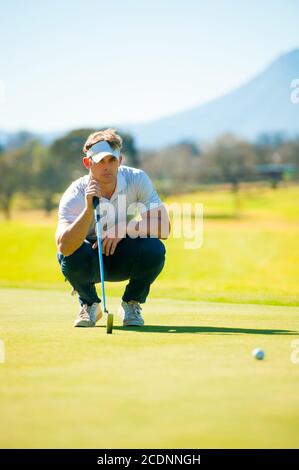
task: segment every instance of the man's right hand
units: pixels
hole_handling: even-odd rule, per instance
[[[86,208],[88,209],[92,209],[93,207],[93,198],[96,197],[100,198],[101,196],[100,186],[98,181],[92,176],[91,175],[87,186],[85,190],[85,198]]]

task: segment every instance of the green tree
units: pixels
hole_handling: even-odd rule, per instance
[[[54,168],[60,169],[60,175],[59,177],[65,186],[69,184],[74,180],[80,177],[84,172],[84,167],[82,162],[83,154],[83,146],[86,139],[89,134],[95,131],[94,129],[76,129],[57,139],[50,145],[49,154],[52,156]]]
[[[124,154],[125,162],[128,166],[139,167],[140,163],[139,159],[139,155],[136,147],[135,144],[134,138],[129,134],[125,133],[120,134],[123,140],[123,146],[122,153]]]
[[[202,178],[212,182],[226,182],[230,183],[233,192],[237,192],[241,182],[252,179],[255,173],[256,159],[255,153],[253,148],[248,142],[236,139],[236,138],[228,133],[217,140],[203,155],[201,166],[201,174]]]
[[[10,219],[11,215],[11,209],[13,197],[20,189],[23,179],[21,167],[21,153],[20,149],[3,150],[3,147],[0,152],[0,172],[1,176],[0,181],[0,208],[4,213],[6,219]]]
[[[85,170],[82,161],[83,155],[83,146],[89,134],[102,129],[76,129],[59,138],[54,141],[49,150],[54,162],[54,166],[61,169],[61,177],[63,180],[65,186],[81,176],[85,173]],[[123,139],[123,152],[125,155],[125,159],[128,159],[128,164],[132,164],[134,166],[138,166],[138,156],[133,137],[128,134],[120,134]]]
[[[41,201],[41,207],[49,214],[56,206],[55,198],[56,194],[64,190],[64,178],[62,170],[48,148],[40,145],[34,148],[32,154],[32,173],[30,189],[31,197],[38,197]]]
[[[251,180],[255,177],[256,169],[256,156],[253,148],[248,142],[239,140],[228,133],[217,140],[204,154],[201,163],[201,172],[200,179],[207,182],[223,182],[230,183],[232,192],[234,196],[235,215],[238,216],[241,210],[241,198],[239,192],[240,185],[242,181],[247,181]]]

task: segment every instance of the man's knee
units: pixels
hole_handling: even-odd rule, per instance
[[[140,256],[143,261],[148,264],[153,265],[163,265],[165,260],[165,254],[166,252],[165,247],[161,240],[156,238],[146,238],[144,239],[140,239],[141,243],[140,244]]]
[[[85,271],[86,269],[89,270],[91,266],[91,262],[95,255],[95,253],[90,243],[85,241],[75,252],[68,256],[64,256],[58,253],[58,260],[61,266],[62,272],[68,271],[72,271],[72,273]]]

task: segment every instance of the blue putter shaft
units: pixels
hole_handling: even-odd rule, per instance
[[[104,310],[105,313],[108,313],[106,306],[105,286],[104,283],[104,269],[102,251],[101,229],[100,218],[99,202],[99,198],[94,196],[93,201],[94,211],[96,226],[96,228],[98,247],[99,263],[100,269],[101,285],[102,295]]]

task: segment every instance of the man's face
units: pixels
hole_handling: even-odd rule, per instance
[[[96,180],[103,184],[114,183],[117,178],[118,169],[120,165],[122,160],[122,155],[119,160],[115,157],[111,155],[107,155],[107,156],[103,158],[100,162],[96,163],[90,158],[89,161],[89,170]]]

